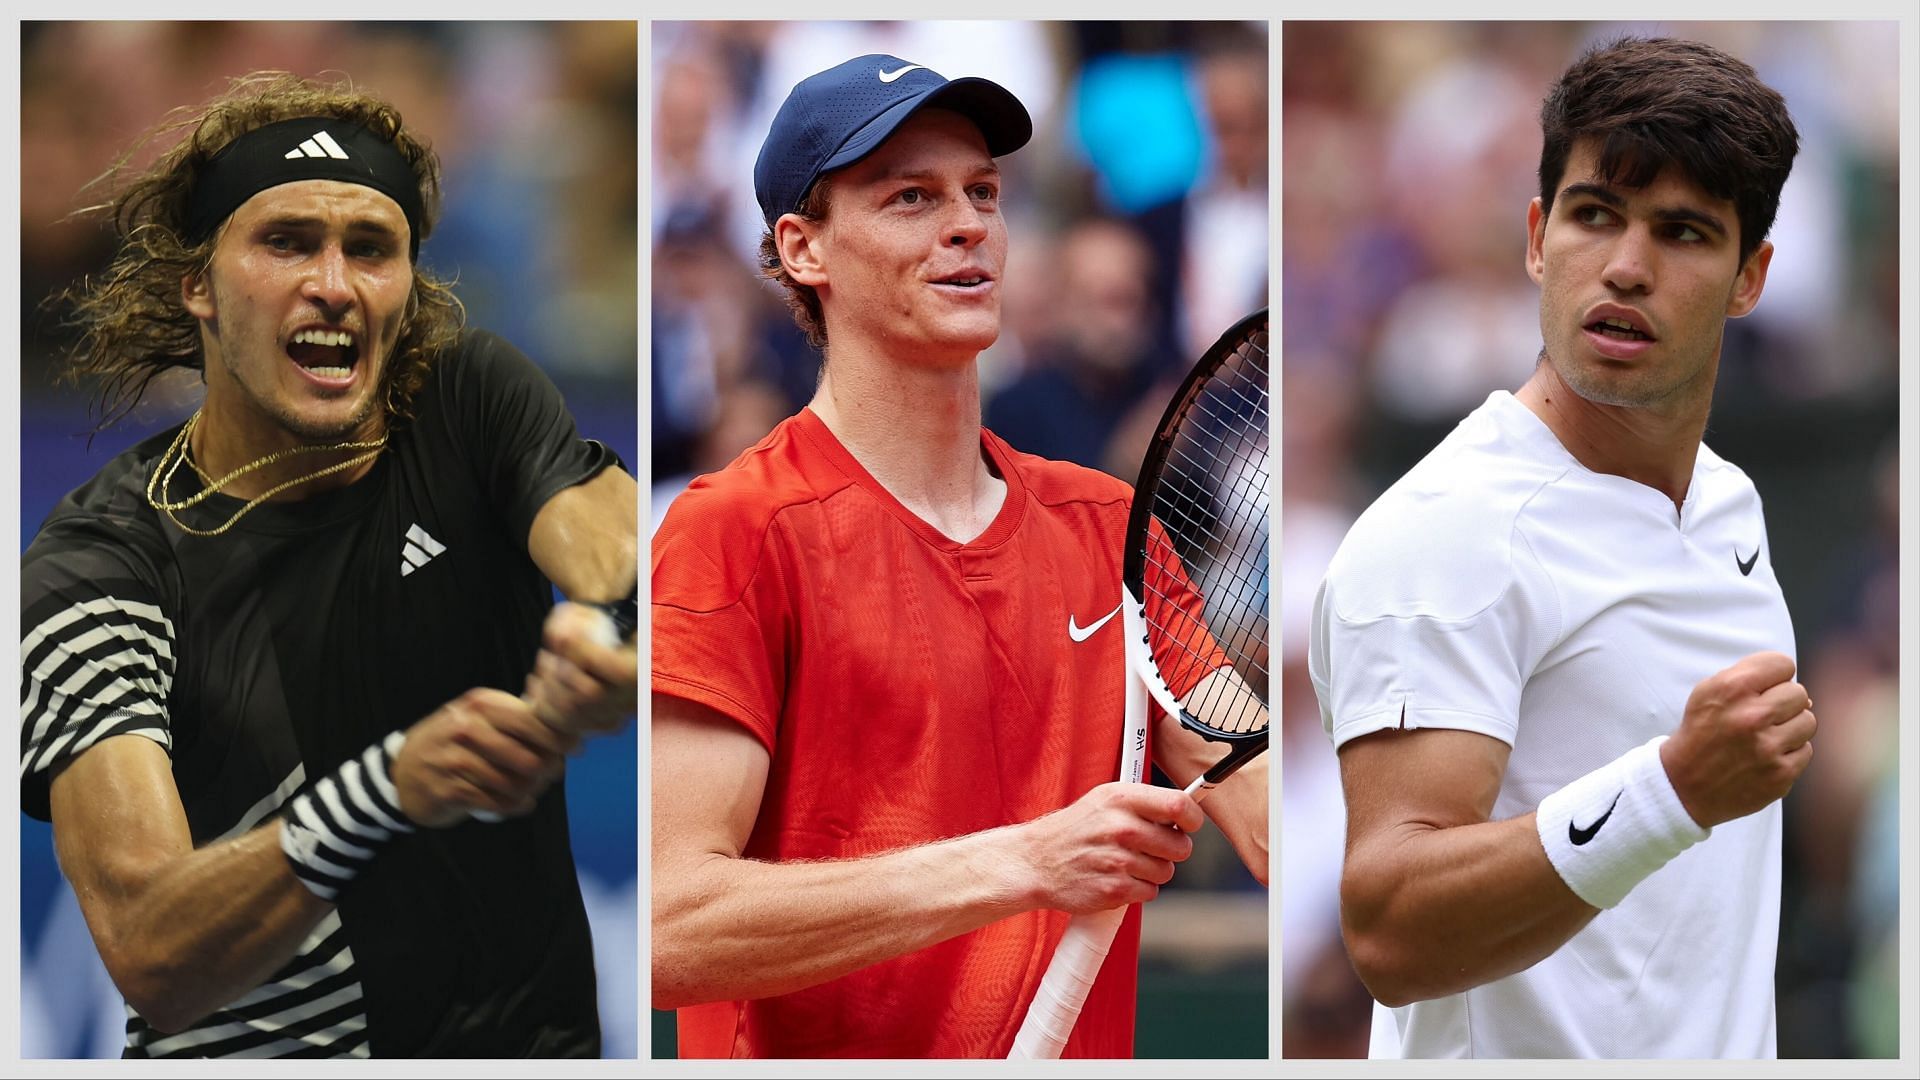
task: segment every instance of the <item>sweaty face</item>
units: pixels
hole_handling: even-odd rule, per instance
[[[902,356],[969,361],[998,337],[1000,326],[1000,289],[1007,248],[1006,225],[1000,211],[1000,176],[979,130],[970,120],[948,110],[926,109],[907,120],[871,155],[835,174],[831,210],[814,246],[825,280],[818,288],[834,346],[857,342]]]
[[[208,422],[236,425],[266,445],[285,441],[284,433],[309,442],[340,440],[378,428],[382,377],[401,329],[412,282],[408,223],[395,201],[366,186],[329,180],[305,180],[268,188],[241,205],[222,228],[207,273],[184,284],[187,309],[202,322],[206,354]]]
[[[1764,243],[1742,266],[1738,259],[1738,219],[1733,202],[1711,196],[1671,167],[1641,189],[1612,185],[1598,176],[1595,144],[1585,139],[1574,146],[1550,212],[1543,216],[1537,198],[1529,211],[1528,272],[1541,287],[1541,325],[1547,356],[1562,381],[1581,397],[1596,404],[1641,408],[1702,402],[1710,397],[1727,318],[1747,314],[1758,300],[1772,248]]]

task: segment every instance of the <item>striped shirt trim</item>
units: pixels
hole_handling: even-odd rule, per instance
[[[175,664],[172,647],[173,625],[155,605],[100,596],[68,607],[40,622],[22,638],[22,777],[45,770],[109,737],[126,734],[140,734],[171,750],[165,702],[171,691]]]
[[[327,913],[293,958],[274,978],[183,1032],[165,1035],[153,1029],[129,1007],[128,1054],[134,1057],[218,1057],[249,1058],[307,1056],[370,1056],[362,988],[354,974],[354,960],[337,911]]]

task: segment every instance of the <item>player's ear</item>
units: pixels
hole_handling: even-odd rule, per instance
[[[1762,241],[1746,260],[1735,279],[1728,301],[1726,313],[1729,318],[1742,317],[1751,312],[1757,304],[1763,290],[1773,249],[1771,241]]]
[[[819,244],[826,223],[807,220],[796,214],[789,213],[781,216],[774,224],[775,247],[787,272],[797,283],[816,288],[826,283],[827,278]]]
[[[1536,196],[1529,203],[1527,211],[1527,223],[1528,239],[1526,265],[1528,274],[1537,285],[1542,281],[1544,270],[1544,230],[1546,225],[1547,213],[1541,198]]]
[[[188,313],[198,320],[210,320],[215,316],[215,310],[208,273],[204,269],[183,275],[181,282],[181,296],[183,304]]]

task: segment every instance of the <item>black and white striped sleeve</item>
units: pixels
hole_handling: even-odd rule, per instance
[[[131,572],[127,561],[96,548],[45,549],[38,541],[23,560],[21,586],[21,775],[23,808],[35,817],[48,817],[48,787],[58,766],[108,738],[132,734],[150,739],[172,752],[172,737],[167,706],[175,671],[174,628],[152,585]]]

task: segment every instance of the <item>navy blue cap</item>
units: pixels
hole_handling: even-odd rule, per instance
[[[972,120],[983,132],[990,155],[997,157],[1021,148],[1032,136],[1032,120],[1023,105],[1004,87],[982,78],[947,79],[926,68],[887,54],[870,54],[853,59],[803,80],[794,87],[777,113],[756,162],[754,175],[757,199],[769,227],[784,213],[795,212],[820,174],[852,164],[874,151],[909,117],[923,107],[936,106],[953,110]]]

